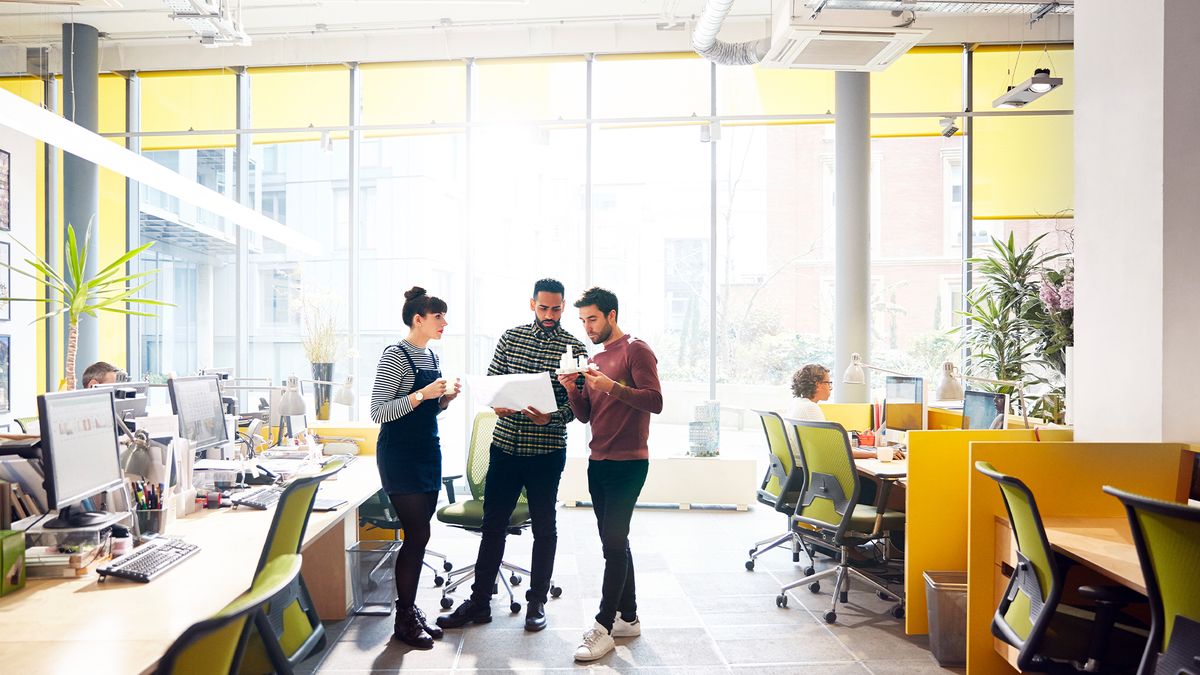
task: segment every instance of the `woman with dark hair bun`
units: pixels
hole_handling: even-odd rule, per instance
[[[404,530],[404,542],[396,556],[395,577],[397,596],[394,634],[396,638],[415,648],[430,649],[433,645],[432,638],[442,638],[442,630],[427,623],[425,615],[414,603],[425,550],[441,484],[441,456],[437,417],[461,391],[461,385],[456,381],[450,386],[442,377],[437,357],[428,347],[429,341],[441,339],[446,326],[447,305],[443,300],[428,295],[423,288],[414,287],[405,293],[401,319],[410,330],[406,338],[384,350],[379,361],[370,408],[372,421],[381,424],[377,445],[376,457],[382,484]]]

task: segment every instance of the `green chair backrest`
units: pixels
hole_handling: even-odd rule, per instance
[[[782,496],[790,474],[795,466],[795,462],[783,418],[775,411],[753,410],[759,417],[766,437],[770,462],[761,490],[777,498]]]
[[[1024,670],[1038,656],[1040,644],[1057,607],[1062,588],[1060,572],[1046,535],[1043,523],[1032,491],[1020,479],[1000,473],[991,463],[980,461],[975,464],[975,469],[997,482],[1008,513],[1018,551],[1018,566],[1011,579],[993,620],[993,633],[1019,649],[1018,668]]]
[[[22,433],[32,435],[40,435],[40,424],[39,417],[35,416],[23,417],[14,419]]]
[[[835,541],[841,544],[859,497],[859,485],[848,437],[844,428],[838,423],[789,420],[796,442],[799,466],[803,472],[804,484],[802,495],[796,509],[797,520],[835,533]]]
[[[490,450],[494,432],[498,418],[492,410],[486,410],[478,413],[474,418],[467,460],[466,473],[467,482],[474,500],[480,500],[484,499],[484,490],[487,471],[490,460]]]
[[[308,521],[320,482],[344,468],[344,460],[332,460],[323,466],[321,471],[313,475],[297,477],[285,488],[277,503],[272,522],[256,571],[261,571],[267,563],[279,556],[299,553]]]
[[[247,624],[270,598],[288,586],[298,576],[301,566],[301,555],[280,556],[269,564],[256,576],[253,587],[214,616],[191,626],[170,646],[154,671],[160,675],[203,673],[232,673],[237,672],[248,634]]]
[[[1156,655],[1167,651],[1178,617],[1184,617],[1200,623],[1200,575],[1196,571],[1200,564],[1200,509],[1185,505],[1162,501],[1104,486],[1103,490],[1119,499],[1126,508],[1144,576],[1152,614],[1152,628],[1141,672],[1153,672]]]

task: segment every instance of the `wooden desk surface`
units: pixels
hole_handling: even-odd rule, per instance
[[[1128,520],[1124,518],[1051,517],[1043,519],[1047,537],[1053,549],[1140,593],[1147,593],[1145,583]]]
[[[890,462],[882,462],[877,459],[854,459],[857,470],[867,475],[882,479],[891,480],[900,479],[907,476],[907,459],[899,460],[894,460]]]
[[[151,669],[170,644],[190,625],[214,614],[249,587],[275,510],[236,509],[203,510],[173,522],[167,534],[198,544],[201,551],[146,585],[114,578],[100,584],[96,575],[73,579],[29,579],[24,590],[0,599],[0,660],[6,672],[21,673],[47,672],[136,673]],[[312,513],[305,534],[304,549],[347,517],[354,518],[357,506],[379,489],[378,471],[372,458],[362,458],[322,485],[321,496],[344,498],[349,502],[334,512]]]

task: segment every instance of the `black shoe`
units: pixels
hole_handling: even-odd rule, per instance
[[[414,606],[413,610],[419,623],[420,623],[423,630],[431,637],[435,639],[440,639],[443,637],[444,633],[442,629],[436,626],[429,625],[426,616],[419,607]]]
[[[438,617],[435,621],[437,625],[443,628],[459,628],[469,623],[489,623],[492,619],[489,604],[477,603],[470,599],[466,599],[451,614]]]
[[[424,650],[432,649],[434,645],[432,638],[427,635],[421,623],[417,617],[417,610],[414,605],[406,607],[397,607],[395,618],[394,637],[412,647]]]
[[[527,612],[525,622],[525,630],[531,632],[537,632],[546,628],[547,622],[545,611],[545,603],[540,601],[530,600],[527,603]]]

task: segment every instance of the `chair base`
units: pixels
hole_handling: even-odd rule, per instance
[[[806,570],[806,574],[812,574],[815,562],[813,551],[800,534],[792,531],[788,531],[778,535],[756,542],[748,552],[748,559],[745,566],[748,571],[753,571],[756,559],[767,552],[790,542],[793,562],[800,562],[800,552],[803,551],[809,559],[809,564]]]
[[[835,623],[838,603],[847,603],[850,579],[854,578],[873,588],[881,599],[898,599],[898,603],[889,613],[898,620],[904,617],[905,603],[903,592],[896,592],[890,589],[873,576],[848,564],[849,548],[844,546],[841,549],[841,562],[836,566],[811,574],[782,586],[776,600],[777,607],[786,608],[788,591],[806,584],[811,592],[816,593],[820,591],[820,579],[835,576],[834,592],[832,594],[830,609],[823,615],[826,623]]]
[[[531,577],[532,571],[502,560],[496,577],[503,586],[510,598],[510,610],[513,614],[520,612],[522,605],[516,601],[513,587],[520,584],[523,579],[521,575]],[[447,584],[443,587],[441,605],[442,609],[449,609],[453,604],[453,600],[447,596],[468,581],[475,578],[475,564],[455,569],[448,574]],[[550,581],[550,597],[559,597],[563,590]]]

